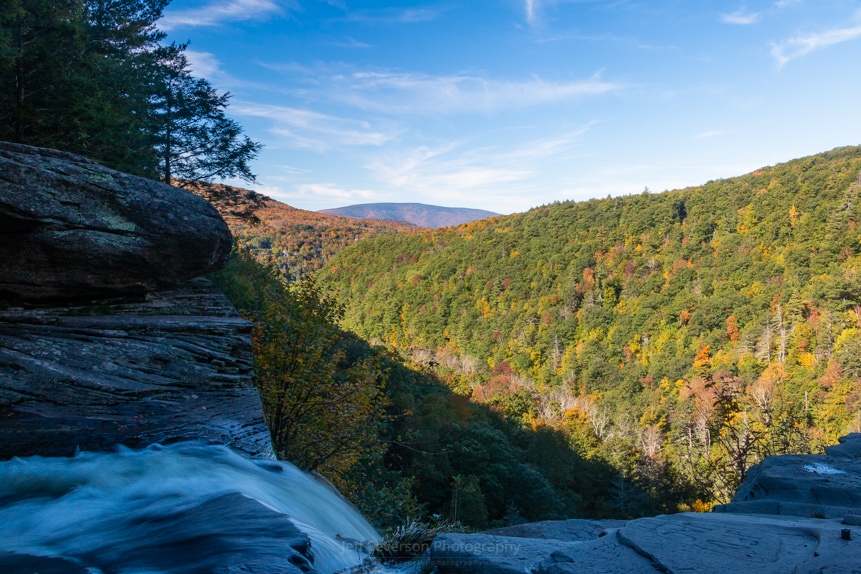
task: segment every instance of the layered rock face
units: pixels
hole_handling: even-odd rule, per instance
[[[527,572],[546,574],[645,574],[690,572],[699,574],[752,573],[795,574],[822,573],[861,574],[861,528],[851,529],[861,526],[861,433],[840,438],[840,444],[826,449],[827,455],[788,455],[769,458],[750,470],[732,503],[707,514],[688,513],[633,520],[628,522],[575,520],[534,523],[472,535],[452,534],[437,537],[430,550],[430,561],[440,573],[511,574]]]
[[[144,302],[105,306],[0,311],[0,459],[29,455],[66,456],[80,450],[108,450],[115,444],[137,447],[186,439],[197,439],[226,444],[253,456],[272,456],[271,444],[253,374],[250,323],[240,318],[228,300],[205,279],[194,279],[175,288],[148,294]]]
[[[81,157],[53,150],[0,142],[0,300],[34,303],[61,303],[142,295],[209,272],[222,266],[229,255],[232,241],[228,228],[215,209],[204,200],[188,192],[154,181],[110,170]]]

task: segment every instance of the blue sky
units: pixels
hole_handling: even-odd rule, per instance
[[[664,190],[698,184],[845,145],[861,145],[861,0],[642,0],[475,0],[422,2],[338,0],[173,0],[160,24],[173,41],[188,42],[194,72],[233,95],[228,113],[266,147],[253,165],[259,181],[255,189],[297,207],[314,210],[357,203],[395,201],[481,208],[508,214],[555,201]]]

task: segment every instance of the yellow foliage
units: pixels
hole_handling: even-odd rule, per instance
[[[808,353],[798,353],[798,361],[801,366],[809,368],[813,368],[817,362],[815,354],[807,352]]]
[[[760,295],[763,293],[763,285],[759,281],[755,281],[746,289],[744,293],[746,297],[752,297]]]
[[[476,302],[476,307],[481,311],[482,317],[486,318],[492,314],[492,310],[490,304],[485,297],[483,297]]]
[[[268,296],[262,318],[255,326],[253,339],[256,371],[259,388],[276,453],[306,470],[316,470],[337,483],[364,457],[385,450],[376,433],[377,424],[385,415],[386,398],[377,382],[380,378],[380,365],[374,357],[360,361],[335,373],[345,356],[338,343],[340,331],[336,325],[343,310],[334,300],[321,294],[313,281],[305,280],[287,291]]]
[[[799,216],[800,218],[800,213],[797,209],[794,203],[789,210],[789,214],[790,226],[794,228],[798,224]]]

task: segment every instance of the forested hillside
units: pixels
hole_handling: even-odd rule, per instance
[[[406,222],[370,220],[334,216],[298,209],[253,191],[223,184],[197,183],[184,182],[187,189],[203,197],[213,204],[228,224],[240,248],[253,254],[258,261],[274,264],[288,281],[301,280],[324,265],[332,256],[359,240],[379,235],[403,232],[416,229]]]
[[[440,373],[455,391],[494,408],[525,427],[561,429],[579,454],[612,462],[633,488],[648,491],[654,477],[668,471],[699,488],[706,502],[727,500],[750,465],[771,453],[814,451],[848,431],[858,430],[861,419],[861,237],[857,225],[861,212],[861,147],[847,147],[685,190],[548,205],[524,213],[454,228],[365,240],[340,253],[318,274],[321,282],[347,305],[343,324],[363,337],[385,343]]]

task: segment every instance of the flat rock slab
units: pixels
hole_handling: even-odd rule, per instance
[[[608,529],[598,539],[578,542],[550,539],[533,539],[482,534],[439,536],[430,549],[430,561],[441,573],[500,574],[544,574],[619,573],[652,574],[656,572],[702,574],[797,574],[826,573],[861,574],[861,531],[849,540],[842,539],[841,530],[847,527],[836,520],[733,514],[697,514],[689,513],[635,520],[618,529]]]
[[[0,142],[0,301],[41,304],[79,302],[130,296],[173,286],[188,279],[217,270],[227,261],[233,240],[226,224],[215,209],[203,199],[183,190],[155,181],[110,170],[82,157],[54,150]]]
[[[797,566],[814,558],[819,546],[821,527],[811,520],[725,514],[680,514],[632,521],[619,531],[619,540],[649,559],[662,571],[677,573],[687,572],[700,574],[736,572],[763,574],[767,573],[786,574],[794,571]],[[840,538],[840,524],[828,521],[828,525],[834,538]]]
[[[580,519],[570,519],[568,520],[556,520],[522,524],[485,531],[484,534],[500,536],[545,539],[552,539],[568,541],[585,541],[599,538],[601,534],[609,528],[624,526],[625,521],[617,520],[604,520],[600,521]]]
[[[450,534],[437,537],[430,549],[430,562],[443,574],[454,573],[477,574],[521,574],[525,573],[546,574],[655,574],[659,572],[650,561],[619,541],[614,530],[610,530],[604,537],[584,542],[568,542],[550,539],[535,539],[477,534],[470,535]]]
[[[106,306],[32,310],[10,309],[0,312],[0,459],[30,455],[67,456],[79,449],[93,451],[111,450],[116,443],[132,447],[194,439],[226,444],[252,456],[272,456],[271,444],[253,374],[250,323],[240,318],[227,299],[205,279],[195,279],[171,290],[151,293],[143,303]]]

